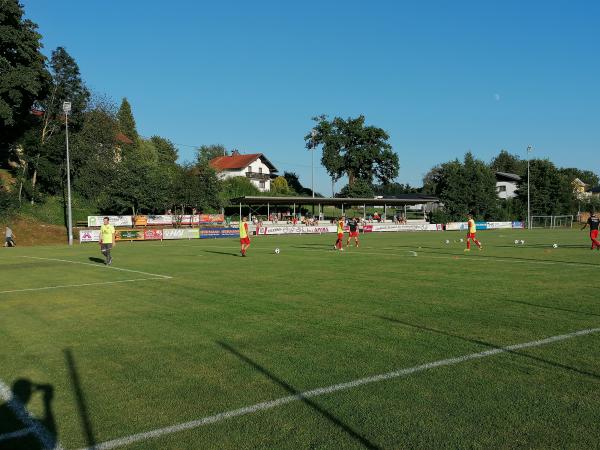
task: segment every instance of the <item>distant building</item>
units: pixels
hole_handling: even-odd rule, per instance
[[[596,186],[588,190],[587,193],[589,196],[600,197],[600,186]]]
[[[246,177],[262,192],[270,191],[271,185],[271,179],[276,177],[277,168],[261,153],[247,154],[243,155],[235,151],[229,156],[222,156],[212,159],[209,163],[217,172],[220,179],[224,179],[239,176]]]
[[[496,180],[496,188],[497,196],[502,199],[506,199],[518,197],[517,196],[518,183],[522,180],[520,176],[515,174],[502,172],[495,172]]]
[[[573,192],[577,199],[581,200],[587,198],[588,198],[592,195],[589,191],[590,186],[578,178],[575,178],[571,183],[573,188]]]

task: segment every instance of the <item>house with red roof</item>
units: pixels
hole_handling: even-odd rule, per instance
[[[278,170],[262,153],[242,154],[234,150],[230,156],[220,156],[212,159],[209,163],[217,172],[220,179],[224,179],[239,176],[248,178],[259,190],[263,192],[270,191],[271,179],[277,177]]]

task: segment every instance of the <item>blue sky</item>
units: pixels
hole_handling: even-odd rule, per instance
[[[304,185],[310,186],[311,155],[304,147],[303,137],[312,127],[311,117],[320,114],[345,117],[365,114],[367,123],[385,128],[402,164],[398,181],[420,186],[423,175],[434,165],[463,155],[468,150],[487,162],[502,149],[524,156],[527,145],[533,145],[535,157],[547,157],[560,166],[574,166],[600,172],[600,2],[596,1],[360,1],[247,1],[211,2],[183,0],[177,2],[141,1],[22,0],[27,16],[39,25],[46,55],[61,45],[76,59],[89,89],[111,96],[117,103],[125,96],[131,103],[140,135],[162,135],[177,144],[183,160],[193,159],[194,145],[220,143],[245,153],[262,151],[279,169],[298,172]],[[326,195],[332,191],[329,179],[319,163],[315,172],[315,188]]]

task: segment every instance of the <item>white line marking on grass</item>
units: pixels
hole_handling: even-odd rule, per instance
[[[135,270],[117,267],[111,266],[103,266],[96,263],[87,263],[85,262],[68,260],[52,258],[48,258],[29,256],[19,256],[22,258],[51,261],[62,262],[82,265],[86,265],[96,267],[102,267],[106,269],[109,269],[134,273],[167,279],[171,279],[171,276],[164,275],[151,273]]]
[[[26,429],[33,433],[45,449],[52,449],[56,450],[63,449],[61,445],[43,425],[34,418],[31,415],[23,403],[20,402],[13,394],[12,390],[0,379],[0,399],[4,401],[7,406],[20,421],[27,427]],[[22,432],[26,430],[21,430],[18,432]]]
[[[153,278],[146,278],[132,279],[112,281],[96,282],[92,283],[60,285],[35,288],[29,288],[10,290],[0,291],[0,294],[14,293],[21,292],[37,291],[57,289],[62,288],[66,288],[81,287],[103,285],[112,284],[133,282],[148,281],[163,281],[167,278],[161,278],[155,277]]]
[[[116,448],[166,435],[197,428],[202,426],[219,422],[223,420],[255,413],[259,411],[268,410],[293,402],[355,388],[360,386],[397,378],[440,367],[453,365],[469,361],[488,357],[521,349],[541,346],[576,337],[600,332],[600,328],[592,328],[538,340],[508,346],[441,360],[373,376],[363,378],[352,381],[314,389],[297,394],[259,403],[241,408],[220,413],[195,420],[124,437],[100,443],[82,450],[106,450]]]

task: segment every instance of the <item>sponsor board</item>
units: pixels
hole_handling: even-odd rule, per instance
[[[195,239],[199,238],[199,229],[195,228],[189,229],[191,228],[177,228],[175,229],[163,229],[163,239],[169,240],[170,239]]]
[[[269,235],[292,234],[312,234],[333,233],[337,231],[337,226],[284,226],[280,227],[266,226],[258,229],[258,235]]]
[[[107,216],[109,219],[109,223],[115,226],[127,226],[131,227],[133,224],[131,216]],[[103,224],[103,220],[105,216],[88,216],[88,227],[99,227]]]
[[[479,230],[500,229],[504,229],[513,228],[512,222],[476,222],[476,229]],[[467,230],[468,228],[467,222],[451,222],[446,225],[446,231],[461,230]]]
[[[510,222],[487,222],[487,229],[508,229],[513,228],[512,223]]]
[[[143,230],[116,230],[115,236],[117,241],[122,240],[143,240],[144,238],[144,234]]]
[[[144,240],[162,240],[163,238],[163,230],[159,229],[147,229],[145,230],[144,231]]]
[[[398,225],[373,224],[363,225],[363,232],[392,232],[415,231],[439,231],[443,228],[441,224],[436,224],[423,223],[419,224],[396,224]]]
[[[176,224],[187,225],[197,225],[199,222],[199,215],[147,215],[147,225],[172,225]]]
[[[83,242],[99,242],[100,238],[100,230],[98,229],[94,229],[90,230],[80,230],[79,233],[79,239],[80,243]]]
[[[202,214],[198,216],[199,218],[199,223],[203,224],[204,223],[222,223],[226,220],[225,219],[223,214]]]
[[[512,222],[512,228],[518,229],[522,228],[525,228],[525,222],[519,221],[516,221]]]
[[[239,229],[231,227],[206,227],[204,228],[200,228],[199,236],[201,239],[212,238],[234,238],[239,237]]]

